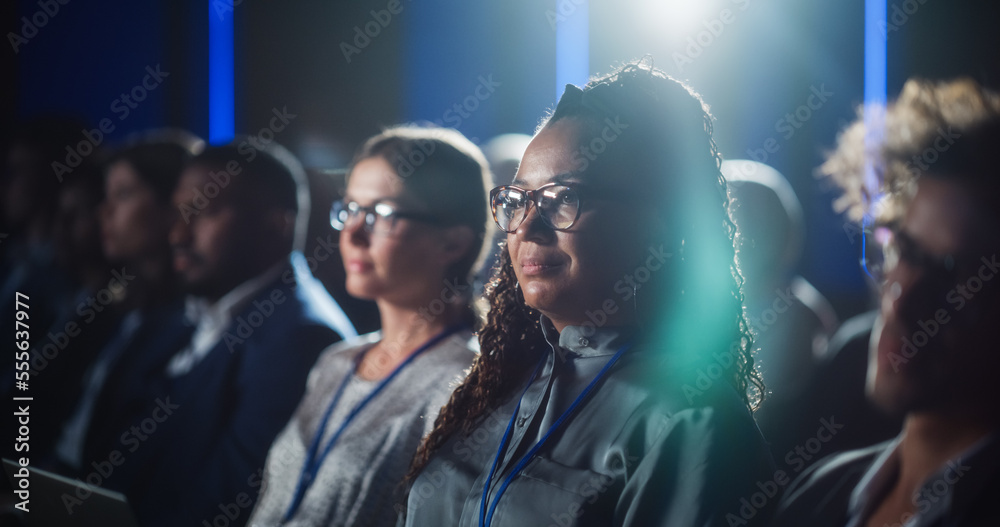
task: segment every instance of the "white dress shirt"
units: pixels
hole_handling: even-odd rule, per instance
[[[202,298],[188,297],[185,304],[186,317],[195,327],[190,343],[171,358],[166,369],[166,377],[173,378],[185,375],[204,359],[220,340],[232,321],[233,315],[241,309],[259,292],[268,284],[277,278],[285,266],[285,262],[281,261],[263,273],[235,287],[212,305]]]

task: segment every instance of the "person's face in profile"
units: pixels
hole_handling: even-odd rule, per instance
[[[564,325],[579,325],[588,322],[587,312],[603,311],[610,321],[635,316],[631,299],[632,287],[623,280],[634,272],[651,250],[642,240],[652,230],[639,206],[626,200],[612,199],[609,192],[602,193],[600,189],[613,187],[616,191],[632,180],[627,175],[627,168],[618,169],[627,176],[616,178],[608,174],[597,174],[595,167],[581,173],[580,148],[584,125],[575,118],[565,118],[546,126],[531,140],[512,184],[526,190],[533,190],[550,183],[556,182],[581,187],[579,216],[567,231],[558,231],[541,219],[536,206],[531,203],[526,217],[507,238],[512,265],[527,304],[547,315],[560,331]]]
[[[56,212],[53,224],[53,238],[55,242],[55,253],[59,263],[63,268],[70,269],[101,262],[100,225],[95,205],[100,198],[93,195],[94,191],[87,188],[82,184],[71,184],[62,186],[58,198]]]
[[[168,233],[173,221],[173,208],[158,201],[152,188],[141,179],[128,161],[118,161],[108,168],[105,180],[105,198],[101,208],[101,239],[105,256],[112,261],[132,261],[146,257],[165,254]]]
[[[2,213],[5,221],[12,226],[19,226],[30,218],[36,208],[40,208],[42,204],[38,197],[38,178],[52,176],[48,174],[40,175],[38,166],[45,166],[42,157],[36,149],[20,143],[13,144],[7,154],[4,178],[0,178],[0,197]]]
[[[222,187],[209,173],[226,170],[194,164],[183,172],[173,196],[173,203],[179,215],[170,233],[174,268],[188,293],[214,301],[241,283],[252,278],[263,270],[261,261],[262,255],[272,255],[270,248],[277,235],[264,225],[270,211],[262,209],[251,194],[252,190],[240,176],[231,174],[228,183]]]
[[[995,335],[991,335],[998,319],[997,301],[1000,284],[991,283],[997,273],[987,263],[996,261],[998,247],[990,219],[968,188],[954,182],[923,178],[902,222],[895,230],[888,261],[895,262],[888,270],[881,295],[880,318],[872,337],[872,354],[869,371],[869,393],[876,404],[893,413],[927,410],[969,409],[981,403],[982,393],[993,383],[1000,356],[995,350]]]
[[[457,259],[450,249],[443,228],[421,220],[406,216],[410,213],[434,218],[434,212],[412,194],[390,164],[381,157],[371,157],[358,162],[351,172],[343,201],[367,209],[379,204],[387,205],[400,215],[393,217],[376,216],[375,223],[366,229],[363,211],[351,219],[340,233],[340,247],[346,274],[346,289],[353,296],[366,299],[391,301],[399,305],[410,305],[424,303],[429,296],[438,295],[446,285],[443,281],[446,267]]]

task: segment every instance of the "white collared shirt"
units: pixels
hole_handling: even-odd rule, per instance
[[[212,305],[202,298],[188,297],[185,302],[185,318],[196,326],[189,344],[172,357],[166,368],[166,377],[173,378],[185,375],[204,359],[220,340],[232,321],[233,315],[270,282],[279,276],[286,263],[282,260],[263,273],[235,287]]]

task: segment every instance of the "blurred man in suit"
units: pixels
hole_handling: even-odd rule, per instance
[[[106,435],[106,449],[118,449],[124,457],[109,482],[127,493],[143,525],[203,525],[222,513],[231,525],[244,522],[259,490],[261,468],[272,440],[288,420],[302,396],[308,372],[321,351],[333,343],[356,334],[347,317],[309,271],[301,252],[308,218],[308,193],[302,168],[289,152],[272,144],[262,149],[242,143],[208,149],[189,162],[172,197],[179,215],[170,234],[179,281],[187,294],[187,334],[178,345],[145,355],[129,364],[131,382],[118,397],[134,401]]]
[[[857,218],[874,211],[878,227],[872,234],[883,244],[885,260],[869,267],[882,277],[880,313],[871,340],[867,390],[870,398],[885,411],[904,418],[903,430],[895,440],[828,458],[805,472],[786,494],[776,525],[843,526],[917,525],[921,527],[997,525],[1000,514],[992,500],[1000,490],[1000,411],[993,388],[1000,365],[995,324],[1000,318],[1000,262],[1000,180],[997,176],[995,153],[1000,145],[1000,96],[966,80],[940,84],[910,80],[897,101],[883,112],[869,111],[867,120],[859,120],[841,135],[837,150],[821,168],[846,190],[843,201]],[[867,174],[878,176],[878,188],[865,179]]]

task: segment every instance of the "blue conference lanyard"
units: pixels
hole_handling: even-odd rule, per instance
[[[361,401],[352,409],[338,429],[332,435],[321,452],[318,456],[321,440],[330,418],[351,379],[354,377],[354,371],[364,357],[364,353],[360,354],[354,363],[354,367],[343,380],[326,410],[307,453],[306,459],[290,505],[284,516],[283,521],[289,521],[295,513],[303,500],[307,491],[316,478],[320,468],[338,440],[349,424],[371,400],[375,398],[396,376],[418,356],[452,334],[468,326],[463,323],[448,327],[415,350],[384,379]]]
[[[584,389],[571,404],[550,427],[543,436],[521,459],[501,484],[488,508],[487,503],[488,493],[500,459],[510,437],[514,423],[518,415],[522,398],[535,379],[547,356],[543,354],[542,359],[536,367],[520,397],[498,450],[482,493],[480,513],[480,527],[490,526],[493,515],[501,497],[511,482],[528,463],[553,433],[573,413],[576,408],[588,395],[624,353],[631,347],[631,343],[625,343],[615,354]]]

